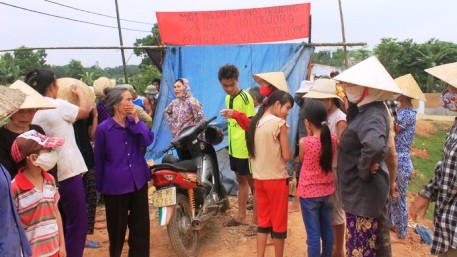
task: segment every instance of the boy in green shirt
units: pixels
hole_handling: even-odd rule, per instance
[[[227,109],[221,110],[221,115],[228,119],[228,134],[230,166],[235,173],[237,181],[239,185],[238,194],[238,217],[231,219],[226,226],[235,226],[243,224],[249,224],[246,220],[246,207],[250,190],[254,191],[254,185],[249,160],[249,155],[246,144],[246,137],[245,130],[240,127],[236,120],[232,118],[233,109],[243,113],[248,117],[253,117],[255,114],[253,98],[243,90],[238,87],[238,82],[239,72],[236,66],[227,64],[219,68],[218,78],[224,90],[227,94],[225,101]],[[256,209],[255,206],[252,221],[253,225],[257,225]]]

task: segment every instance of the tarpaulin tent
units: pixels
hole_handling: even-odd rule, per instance
[[[239,82],[240,88],[244,89],[258,84],[252,79],[252,74],[276,71],[283,71],[287,80],[289,92],[293,95],[300,85],[301,81],[305,79],[308,63],[314,48],[305,46],[299,43],[281,43],[277,44],[222,45],[200,46],[166,46],[165,59],[162,65],[163,70],[158,102],[154,119],[152,130],[155,134],[154,143],[147,148],[146,159],[153,159],[158,163],[163,154],[161,150],[168,146],[172,138],[171,133],[162,111],[175,97],[173,90],[174,81],[178,78],[187,78],[193,95],[202,103],[206,118],[218,116],[214,123],[221,127],[226,127],[226,120],[219,115],[220,110],[225,109],[225,98],[226,94],[218,81],[217,74],[220,67],[227,63],[236,65],[240,71]],[[290,141],[291,149],[295,149],[295,136],[297,132],[298,110],[296,104],[288,116],[288,123],[290,127]],[[219,150],[227,146],[227,141],[225,140],[215,148]]]

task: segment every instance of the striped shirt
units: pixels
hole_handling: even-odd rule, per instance
[[[442,160],[437,163],[434,176],[429,183],[424,187],[420,193],[420,195],[436,202],[434,214],[434,226],[433,239],[431,247],[431,253],[435,255],[441,253],[447,252],[450,248],[457,249],[457,163],[457,118],[445,142],[444,153]]]
[[[59,250],[59,240],[57,220],[54,208],[59,199],[59,195],[54,178],[45,171],[41,171],[44,179],[43,190],[42,192],[32,184],[23,174],[24,169],[22,168],[12,181],[11,186],[15,204],[18,210],[19,216],[26,232],[27,237],[32,247],[33,256],[49,256],[55,253]]]

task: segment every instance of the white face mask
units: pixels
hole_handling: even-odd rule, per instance
[[[57,152],[53,151],[49,152],[47,152],[41,153],[39,154],[37,159],[32,163],[36,166],[37,166],[41,167],[43,170],[48,171],[52,169],[56,164],[58,159],[58,155]]]
[[[352,103],[357,104],[360,100],[364,92],[365,87],[355,86],[351,86],[349,87],[345,87],[345,91],[348,101],[350,101]]]

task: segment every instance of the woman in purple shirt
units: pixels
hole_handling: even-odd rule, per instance
[[[103,195],[105,202],[107,226],[110,244],[109,251],[111,257],[121,256],[127,225],[129,229],[128,243],[129,247],[129,256],[149,256],[149,241],[150,233],[148,201],[147,193],[148,187],[147,183],[151,177],[141,149],[151,144],[153,140],[153,134],[139,118],[133,105],[131,93],[125,88],[115,87],[107,90],[106,101],[113,116],[108,118],[97,127],[95,138],[95,147],[96,187]]]

